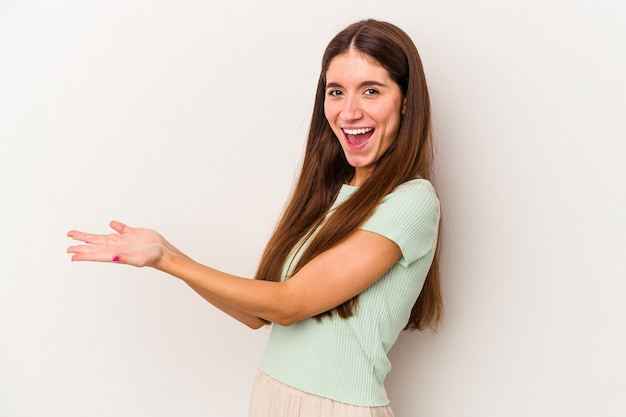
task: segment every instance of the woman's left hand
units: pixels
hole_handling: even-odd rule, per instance
[[[107,234],[92,234],[73,230],[68,232],[67,236],[86,244],[71,246],[67,249],[68,253],[73,254],[71,261],[89,261],[122,263],[140,267],[146,266],[157,267],[163,257],[169,245],[161,235],[154,230],[130,227],[120,222],[112,221],[109,226],[117,233]]]

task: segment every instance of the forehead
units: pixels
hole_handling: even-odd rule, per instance
[[[377,79],[382,81],[391,79],[389,73],[379,62],[369,55],[351,49],[334,57],[330,62],[326,71],[326,82],[336,82],[340,80],[345,80],[367,78]]]

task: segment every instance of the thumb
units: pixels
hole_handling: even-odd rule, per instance
[[[113,220],[115,221],[111,221],[109,225],[112,229],[121,234],[122,233],[124,233],[128,227],[128,226],[123,223]]]

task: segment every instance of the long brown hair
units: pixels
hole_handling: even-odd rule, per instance
[[[294,274],[315,257],[338,243],[359,227],[372,214],[379,202],[397,186],[414,178],[430,179],[433,156],[429,96],[422,64],[416,47],[405,32],[390,23],[373,20],[365,20],[349,25],[331,40],[324,53],[302,168],[291,198],[263,254],[255,279],[278,281],[284,266],[293,250],[315,229],[319,228],[295,266]],[[388,71],[391,77],[400,87],[406,100],[406,111],[402,117],[397,139],[380,159],[372,173],[345,203],[340,205],[328,219],[324,220],[342,185],[350,180],[354,173],[354,168],[348,164],[340,145],[324,116],[324,106],[327,69],[333,58],[347,51],[351,48],[371,57]],[[406,329],[436,328],[441,319],[442,309],[437,250],[420,296],[413,308]],[[319,318],[336,313],[344,319],[354,314],[358,296],[351,299],[331,310],[315,317]]]

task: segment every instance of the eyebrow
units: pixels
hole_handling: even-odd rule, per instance
[[[362,88],[366,86],[372,86],[385,87],[388,85],[378,81],[368,80],[361,82],[357,87]],[[330,82],[326,84],[326,88],[336,88],[341,87],[343,86],[339,83],[335,82]]]

